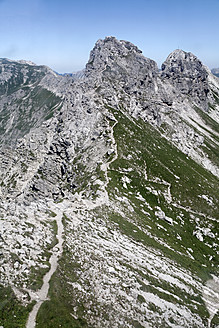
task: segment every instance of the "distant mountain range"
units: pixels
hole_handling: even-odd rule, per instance
[[[216,76],[219,77],[219,68],[215,68],[210,71]]]

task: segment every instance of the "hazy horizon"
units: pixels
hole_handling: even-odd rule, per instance
[[[126,0],[117,1],[113,0],[105,3],[99,0],[90,1],[83,0],[79,2],[67,0],[35,0],[31,1],[23,0],[18,2],[14,0],[0,0],[0,34],[1,38],[0,53],[0,58],[8,58],[12,60],[24,60],[31,61],[39,65],[46,65],[59,73],[78,71],[84,68],[88,60],[90,52],[97,40],[111,35],[131,42],[141,49],[144,55],[156,61],[159,67],[169,54],[177,48],[194,53],[210,69],[219,67],[219,45],[216,40],[219,33],[219,22],[218,18],[219,8],[219,0],[200,1],[194,0],[175,1],[171,0],[164,1],[160,0],[138,0],[134,1]]]

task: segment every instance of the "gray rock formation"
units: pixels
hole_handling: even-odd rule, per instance
[[[101,74],[103,80],[105,79],[112,83],[114,81],[122,86],[125,92],[129,94],[136,94],[142,91],[150,93],[154,92],[156,81],[158,74],[158,68],[156,63],[152,60],[144,57],[139,49],[131,43],[126,41],[120,41],[113,37],[108,37],[103,40],[98,40],[94,48],[91,52],[89,60],[86,66],[85,74],[87,77],[94,76],[94,78]]]
[[[204,108],[206,110],[208,109],[208,105],[210,90],[208,82],[208,73],[203,65],[199,59],[191,53],[185,52],[179,49],[177,49],[168,56],[166,60],[162,65],[161,70],[161,77],[163,81],[169,81],[174,87],[178,93],[186,96],[192,97],[193,101]]]

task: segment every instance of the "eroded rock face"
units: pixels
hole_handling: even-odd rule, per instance
[[[135,94],[140,93],[142,89],[144,93],[154,92],[156,81],[158,74],[158,69],[157,65],[154,61],[143,56],[141,51],[136,46],[129,42],[121,40],[120,41],[113,37],[108,37],[103,40],[98,40],[90,54],[90,58],[86,66],[85,76],[95,76],[102,73],[102,79],[108,79],[112,83],[119,83],[128,94]]]
[[[208,97],[210,90],[207,79],[208,74],[204,66],[198,58],[194,55],[192,53],[177,49],[170,54],[162,65],[161,70],[161,78],[164,82],[167,81],[171,83],[178,91],[180,93],[192,97],[198,103],[203,106],[206,111],[207,109],[207,105]]]

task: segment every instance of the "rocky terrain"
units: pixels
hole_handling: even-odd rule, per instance
[[[1,199],[0,228],[0,325],[5,328],[108,327],[198,328],[219,327],[218,252],[218,163],[219,79],[210,72],[195,55],[179,50],[173,51],[164,62],[160,71],[154,61],[144,57],[141,51],[131,43],[110,36],[95,43],[85,70],[77,74],[59,75],[48,68],[24,61],[0,60],[0,195]]]

